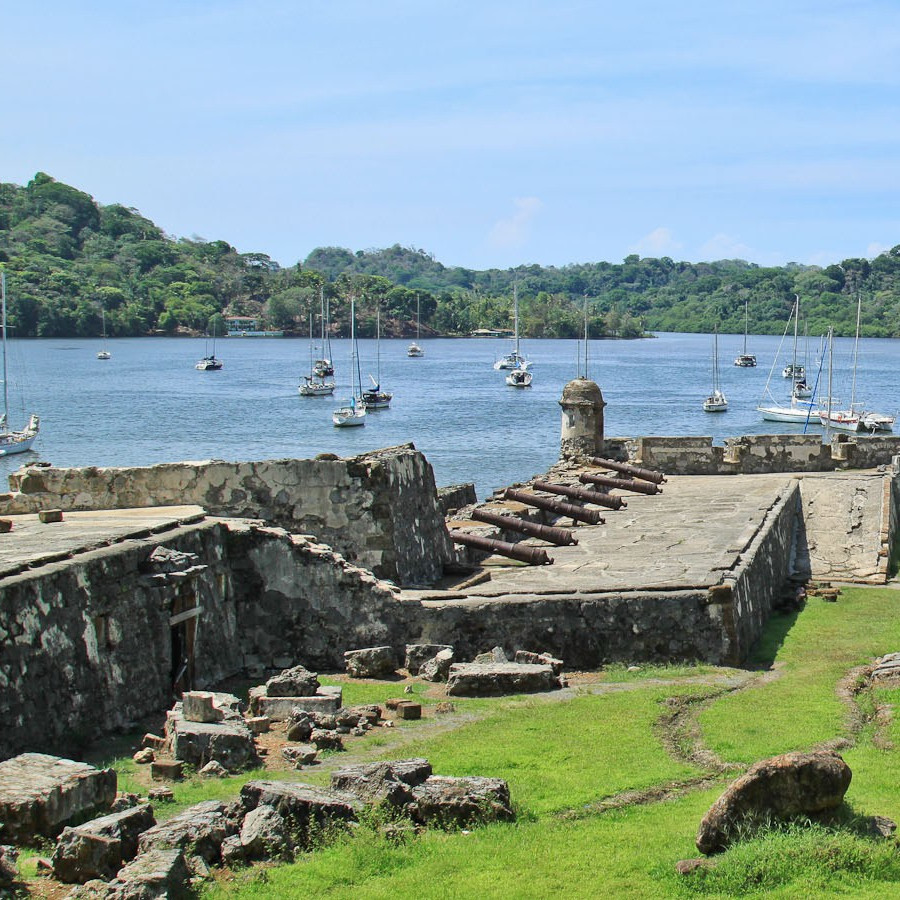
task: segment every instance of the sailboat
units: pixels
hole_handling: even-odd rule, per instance
[[[533,379],[533,374],[524,368],[516,368],[508,372],[505,378],[506,384],[514,387],[523,388],[531,386]]]
[[[333,411],[332,418],[334,425],[339,427],[365,426],[367,413],[361,397],[361,381],[355,327],[355,298],[351,296],[351,396],[340,407]]]
[[[366,409],[380,409],[389,407],[393,394],[382,390],[380,383],[381,378],[380,373],[380,302],[376,310],[376,377],[369,375],[373,387],[362,392],[362,400]]]
[[[764,420],[805,425],[811,422],[818,423],[819,405],[812,396],[813,391],[807,387],[805,377],[805,366],[796,364],[797,323],[799,316],[799,296],[795,294],[795,302],[785,328],[780,344],[768,376],[762,399],[756,408]],[[782,374],[792,378],[791,396],[788,404],[777,401],[771,393],[769,386],[777,365],[779,355],[792,321],[794,322],[794,341],[791,362],[783,369]]]
[[[323,377],[317,375],[313,361],[314,352],[313,337],[313,317],[310,311],[309,320],[310,344],[309,343],[310,373],[302,376],[303,382],[297,387],[301,396],[327,396],[333,394],[335,387],[334,381],[325,381]]]
[[[868,411],[856,406],[856,382],[858,359],[861,306],[861,295],[858,295],[856,330],[854,346],[850,406],[846,409],[832,409],[830,399],[827,409],[818,411],[822,425],[850,432],[889,432],[893,430],[894,417],[886,414]]]
[[[745,299],[745,323],[743,343],[743,351],[734,359],[734,365],[740,367],[757,367],[756,355],[748,353],[747,348],[748,324],[748,300]]]
[[[97,352],[96,357],[99,360],[108,360],[111,358],[111,354],[105,347],[107,336],[106,338],[105,317],[105,310],[101,305],[102,336],[102,348]]]
[[[8,377],[7,358],[7,318],[6,295],[6,271],[0,271],[0,299],[2,299],[2,336],[3,394],[4,410],[0,422],[0,456],[12,455],[30,450],[39,432],[40,422],[38,415],[32,414],[24,429],[17,431],[10,430],[8,423],[9,419]]]
[[[330,341],[330,331],[329,302],[324,299],[324,288],[320,285],[320,298],[322,329],[322,338],[321,347],[323,356],[315,361],[313,368],[314,374],[323,379],[334,375]]]
[[[720,387],[719,378],[718,355],[718,326],[714,331],[713,354],[713,389],[711,393],[703,402],[703,409],[707,412],[722,412],[727,411],[728,406],[728,402]]]
[[[223,366],[223,361],[215,356],[215,328],[213,328],[212,341],[212,352],[208,353],[195,364],[195,369],[202,371],[214,371],[221,370]],[[208,341],[204,351],[209,351]]]
[[[513,298],[514,302],[514,347],[513,351],[495,362],[493,366],[495,370],[527,369],[531,364],[520,352],[518,308],[517,284],[514,284]]]
[[[411,358],[419,358],[424,357],[425,353],[424,349],[420,346],[418,342],[420,338],[420,295],[417,294],[416,340],[410,344],[407,350],[407,356]]]

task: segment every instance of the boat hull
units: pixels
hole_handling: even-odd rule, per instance
[[[747,354],[742,354],[735,359],[734,366],[747,368],[757,366],[757,361],[755,355]]]
[[[364,426],[366,423],[366,410],[358,407],[345,407],[334,411],[332,416],[333,424],[337,427],[353,427]]]
[[[796,406],[787,407],[774,405],[769,407],[756,407],[764,420],[788,423],[803,424],[807,421],[818,424],[820,419],[818,409],[811,406],[807,408]]]
[[[313,383],[301,384],[298,389],[300,396],[328,396],[332,395],[335,389],[335,384],[318,383],[312,382]]]

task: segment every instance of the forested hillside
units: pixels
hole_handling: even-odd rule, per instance
[[[10,324],[20,336],[58,337],[99,335],[103,308],[109,333],[120,336],[224,331],[223,315],[255,315],[269,327],[305,334],[310,310],[318,314],[320,289],[330,299],[335,330],[346,334],[350,294],[357,296],[361,335],[373,333],[376,304],[380,304],[385,333],[409,335],[414,329],[418,297],[424,331],[455,336],[480,328],[509,328],[513,283],[518,283],[521,331],[527,337],[575,337],[583,331],[583,306],[587,302],[592,336],[635,337],[646,331],[710,331],[717,323],[722,332],[742,332],[745,301],[748,305],[751,332],[781,333],[797,293],[811,334],[818,335],[832,324],[839,335],[854,333],[857,293],[863,297],[863,335],[900,337],[900,245],[872,260],[848,259],[825,267],[793,265],[765,268],[739,260],[696,263],[630,256],[621,263],[598,262],[552,267],[524,264],[513,269],[479,271],[443,265],[426,251],[398,246],[357,252],[335,247],[316,248],[302,263],[284,268],[263,253],[239,253],[224,240],[173,238],[134,209],[118,204],[101,206],[85,193],[39,172],[27,185],[0,184],[0,258],[7,273]]]

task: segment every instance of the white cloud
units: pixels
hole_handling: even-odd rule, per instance
[[[737,259],[752,260],[759,256],[758,252],[729,235],[722,233],[718,233],[704,243],[700,248],[700,258],[706,261],[712,261],[724,259]]]
[[[530,234],[531,224],[542,207],[541,201],[535,197],[515,198],[514,204],[515,210],[510,217],[497,221],[491,229],[488,238],[490,245],[496,248],[512,248],[521,247],[526,241]]]
[[[673,255],[682,249],[683,245],[675,239],[670,229],[666,227],[658,227],[638,240],[628,248],[630,252],[634,252],[643,256],[656,257]]]

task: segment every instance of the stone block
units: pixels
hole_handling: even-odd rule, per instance
[[[432,773],[431,765],[425,758],[410,759],[346,766],[336,770],[331,777],[331,785],[333,789],[350,793],[369,803],[387,803],[398,808],[404,806],[413,799],[412,788],[425,782]]]
[[[455,664],[451,666],[447,686],[447,694],[451,696],[494,696],[507,694],[540,692],[554,690],[560,687],[559,679],[550,665],[508,663],[474,663]]]
[[[198,769],[213,759],[230,771],[239,771],[256,761],[255,745],[252,734],[242,719],[231,719],[216,723],[187,721],[175,713],[169,712],[166,727],[171,742],[173,757]]]
[[[311,744],[287,745],[282,748],[282,757],[288,762],[298,769],[305,765],[310,765],[317,761],[319,750]]]
[[[344,657],[347,671],[350,676],[356,678],[378,678],[392,675],[396,671],[397,665],[396,654],[391,646],[380,646],[346,651]]]
[[[265,687],[265,694],[269,697],[303,697],[315,695],[320,687],[316,673],[311,672],[302,666],[298,665],[284,671],[267,681]]]
[[[355,821],[363,806],[358,798],[350,794],[293,782],[273,781],[249,781],[241,790],[241,800],[245,808],[249,811],[263,805],[272,807],[285,818],[291,831],[303,846],[308,845],[311,833],[338,827],[345,823]]]
[[[183,779],[183,762],[175,760],[155,760],[151,765],[151,779],[156,780],[163,780],[174,781]]]
[[[261,860],[286,858],[291,856],[291,843],[286,820],[277,810],[266,804],[261,804],[246,814],[241,828],[240,835],[244,858],[248,860]]]
[[[413,800],[407,810],[412,819],[421,824],[436,824],[444,826],[462,826],[491,821],[511,821],[516,817],[511,806],[508,784],[503,779],[475,776],[457,778],[431,775],[424,783],[412,788]]]
[[[410,675],[417,675],[423,663],[433,658],[443,650],[453,650],[449,645],[424,643],[426,644],[407,644],[405,648],[405,667]]]
[[[182,695],[182,715],[186,721],[200,723],[217,723],[223,719],[223,713],[214,706],[214,696],[211,692],[199,691],[188,691]]]
[[[547,653],[539,653],[521,650],[516,650],[514,656],[514,662],[522,664],[527,664],[550,665],[556,675],[560,675],[562,673],[564,662]]]
[[[133,858],[137,854],[139,835],[156,824],[150,804],[142,804],[104,816],[78,826],[65,828],[59,838],[52,859],[54,874],[59,880],[68,883],[83,883],[94,878],[111,878],[123,863]]]
[[[157,787],[148,791],[148,798],[151,802],[158,803],[170,803],[174,802],[174,794],[170,787]]]
[[[255,699],[255,714],[269,717],[272,721],[285,721],[295,707],[308,712],[335,713],[342,706],[342,690],[340,686],[330,687],[322,686],[314,696],[308,697],[270,697],[263,695],[258,695]]]
[[[60,509],[49,509],[47,510],[40,510],[38,514],[39,520],[42,524],[63,522],[63,511]]]
[[[193,896],[190,885],[190,873],[181,849],[153,849],[141,854],[120,870],[116,878],[109,886],[108,900],[164,900],[179,900]]]
[[[116,772],[111,769],[97,769],[87,764],[44,754],[26,753],[0,763],[0,838],[17,843],[30,843],[36,836],[55,837],[66,824],[109,809],[116,797],[117,785]]]
[[[242,808],[212,800],[197,804],[168,820],[155,826],[142,834],[139,839],[139,850],[141,854],[160,849],[179,849],[188,857],[195,855],[201,856],[207,863],[216,863],[220,857],[222,843],[226,837],[238,833],[242,816]]]
[[[248,728],[253,735],[257,735],[267,733],[270,731],[271,719],[266,716],[255,716],[247,719],[246,722]]]
[[[3,534],[11,532],[13,527],[13,523],[11,519],[0,518],[0,534]]]
[[[399,718],[407,720],[416,720],[421,719],[422,713],[422,708],[420,703],[411,701],[404,701],[397,706],[396,712]]]
[[[438,652],[433,658],[424,662],[419,670],[419,674],[422,679],[433,682],[446,681],[449,676],[449,671],[454,659],[454,653],[451,647]]]

